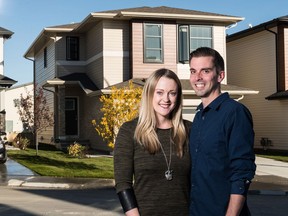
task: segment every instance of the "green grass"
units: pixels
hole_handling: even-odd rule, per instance
[[[259,150],[255,151],[256,155],[262,157],[278,160],[279,161],[288,162],[288,152],[286,151],[267,150]]]
[[[61,151],[38,150],[38,155],[36,155],[36,150],[32,149],[25,150],[8,150],[8,157],[23,165],[31,170],[36,173],[42,176],[67,177],[99,178],[104,178],[113,179],[113,157],[106,157],[80,158],[76,158],[72,157],[65,153]]]
[[[98,178],[104,178],[113,179],[113,157],[106,157],[80,158],[82,159],[70,157],[68,154],[61,151],[49,150],[39,150],[36,156],[36,149],[29,149],[25,150],[8,150],[8,157],[23,165],[39,175],[43,176],[66,177]],[[267,150],[265,151],[255,151],[256,155],[281,161],[288,162],[288,152],[279,152]]]

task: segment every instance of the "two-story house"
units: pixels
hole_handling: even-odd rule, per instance
[[[35,85],[42,86],[47,90],[47,96],[50,105],[54,111],[55,121],[54,127],[42,134],[40,142],[51,143],[78,140],[89,141],[92,148],[106,150],[107,148],[100,137],[96,133],[90,120],[99,118],[101,105],[99,101],[99,95],[108,91],[110,86],[117,85],[132,79],[140,85],[138,81],[146,78],[155,70],[163,67],[171,69],[182,79],[184,98],[184,118],[193,119],[195,108],[200,102],[191,88],[189,82],[189,67],[188,60],[190,52],[200,46],[208,46],[217,49],[226,60],[226,27],[242,20],[242,17],[231,16],[162,6],[163,7],[144,7],[123,9],[90,13],[85,19],[78,23],[44,28],[25,53],[25,57],[34,61],[34,79]],[[224,80],[223,90],[228,92],[236,99],[241,99],[243,95],[258,93],[249,89],[226,85],[228,81]]]
[[[244,104],[248,106],[253,114],[255,133],[255,148],[270,148],[276,150],[288,150],[288,84],[288,16],[277,18],[240,32],[227,36],[227,64],[229,72],[228,81],[231,84],[239,85],[259,90],[259,94],[246,97],[242,100]]]
[[[7,39],[10,39],[13,34],[13,32],[4,28],[0,27],[0,111],[1,119],[3,115],[4,121],[0,123],[0,130],[1,132],[5,132],[6,125],[5,118],[6,113],[5,108],[5,89],[10,88],[14,83],[15,85],[16,81],[6,76],[4,76],[4,44]]]

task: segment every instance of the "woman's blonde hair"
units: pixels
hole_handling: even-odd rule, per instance
[[[134,136],[135,140],[142,145],[149,153],[154,154],[160,150],[160,143],[158,137],[156,133],[157,125],[155,113],[152,102],[155,89],[158,82],[161,77],[165,77],[171,79],[175,81],[177,85],[177,96],[176,105],[171,112],[169,117],[172,123],[171,138],[172,143],[175,145],[178,158],[183,156],[184,147],[187,143],[187,133],[182,117],[182,103],[183,99],[181,82],[176,74],[172,71],[168,69],[163,68],[159,69],[152,73],[146,81],[143,89],[138,121]]]

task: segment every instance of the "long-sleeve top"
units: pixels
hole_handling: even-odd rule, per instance
[[[190,215],[197,216],[207,215],[212,216],[224,216],[228,205],[231,194],[238,194],[246,196],[249,187],[249,183],[254,176],[256,167],[255,162],[255,157],[253,149],[254,139],[254,134],[252,116],[246,107],[242,104],[230,98],[227,93],[223,93],[203,109],[202,103],[198,108],[190,132],[190,152],[192,160],[191,179],[191,191],[190,195],[191,199],[190,211]]]
[[[138,143],[133,138],[137,122],[137,120],[133,120],[122,125],[120,129],[116,140],[114,152],[114,172],[116,192],[119,192],[126,189],[133,188],[136,198],[141,216],[172,216],[179,215],[183,216],[188,215],[189,207],[190,173],[190,156],[186,145],[184,155],[182,158],[177,157],[174,146],[172,149],[171,165],[170,169],[173,170],[173,179],[169,182],[165,177],[165,173],[167,170],[167,166],[164,155],[161,150],[155,154],[151,154],[147,151]],[[157,134],[165,152],[165,153],[169,162],[170,148],[170,129],[157,129]],[[190,122],[185,121],[185,124],[190,126]]]

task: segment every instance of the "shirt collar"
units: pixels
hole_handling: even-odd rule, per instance
[[[223,102],[224,101],[229,98],[229,94],[226,92],[221,94],[218,97],[212,101],[206,108],[212,109],[217,110],[219,107]],[[203,108],[203,103],[202,103],[197,107],[196,112],[202,110]]]

